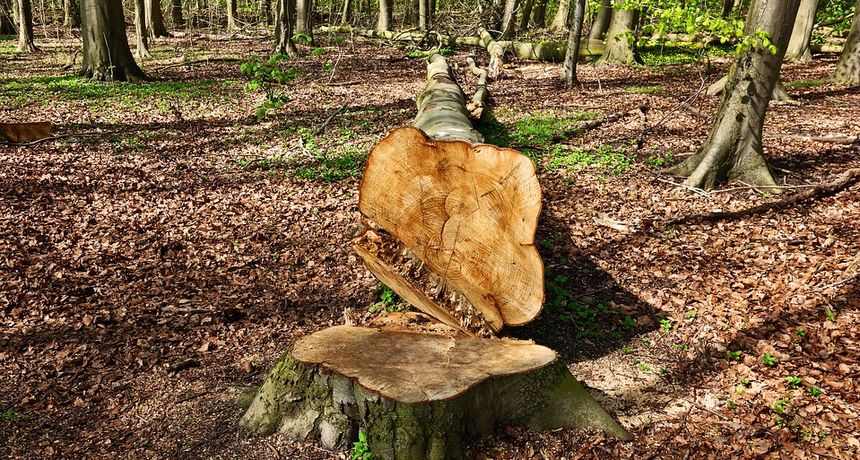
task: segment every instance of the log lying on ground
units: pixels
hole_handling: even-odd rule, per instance
[[[399,295],[440,323],[433,328],[419,326],[428,317],[417,315],[374,328],[341,326],[325,329],[297,342],[268,376],[242,420],[243,427],[262,433],[276,431],[299,440],[319,439],[325,448],[345,448],[364,430],[375,459],[463,459],[463,440],[491,434],[497,427],[514,424],[537,430],[582,427],[596,428],[623,439],[630,439],[622,427],[586,392],[552,350],[527,341],[477,337],[496,335],[503,326],[527,323],[539,313],[543,298],[543,266],[533,242],[542,197],[532,161],[516,151],[479,143],[483,138],[470,124],[465,97],[441,54],[429,57],[427,87],[419,98],[415,126],[393,131],[371,151],[360,191],[359,206],[365,227],[353,246],[371,271]]]
[[[468,336],[455,337],[347,326],[337,326],[319,332],[297,342],[293,349],[284,355],[265,381],[242,420],[243,427],[262,433],[278,432],[295,439],[319,439],[322,446],[329,449],[342,449],[350,446],[360,429],[366,432],[374,458],[427,460],[464,458],[462,441],[492,434],[498,426],[517,425],[540,431],[573,426],[597,428],[624,439],[630,437],[591,397],[550,349],[526,341],[481,339]]]

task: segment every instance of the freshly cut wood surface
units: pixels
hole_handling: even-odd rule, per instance
[[[519,374],[544,367],[556,359],[556,352],[532,342],[506,339],[486,339],[469,336],[455,337],[399,331],[389,331],[353,326],[336,326],[320,331],[297,342],[293,350],[293,357],[303,363],[320,365],[348,378],[355,379],[362,387],[399,402],[414,403],[446,400],[459,396],[475,385],[491,377]]]
[[[540,312],[543,300],[543,264],[534,245],[534,236],[541,205],[541,194],[533,163],[519,152],[484,144],[473,145],[462,141],[431,141],[418,129],[407,127],[393,131],[372,150],[360,189],[359,210],[367,217],[401,242],[434,273],[445,280],[467,299],[496,332],[504,325],[519,325],[529,322]],[[436,311],[415,306],[447,323],[447,318],[439,318]],[[448,312],[456,318],[459,312]]]

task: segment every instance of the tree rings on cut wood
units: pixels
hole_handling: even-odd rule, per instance
[[[455,337],[400,331],[390,331],[354,326],[335,326],[318,332],[298,341],[293,350],[293,358],[306,364],[321,365],[338,374],[353,379],[364,388],[389,399],[410,404],[452,399],[488,378],[523,373],[546,366],[556,359],[555,351],[528,341],[505,339],[491,340],[465,335]]]
[[[534,319],[541,310],[543,299],[543,264],[534,245],[534,237],[541,206],[541,193],[532,161],[514,150],[460,141],[431,141],[418,129],[408,127],[394,130],[371,151],[360,190],[359,211],[383,230],[356,239],[356,250],[366,261],[369,268],[396,292],[426,313],[450,325],[453,318],[463,327],[474,330],[474,321],[467,318],[477,313],[486,327],[496,333],[505,325],[521,325]],[[452,291],[450,298],[460,294],[467,302],[438,302],[439,291]],[[403,245],[386,250],[386,232]],[[425,268],[436,277],[425,282],[418,281]],[[413,301],[420,292],[426,293],[418,302]]]

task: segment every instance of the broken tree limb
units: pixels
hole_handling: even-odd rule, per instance
[[[475,86],[476,90],[466,107],[472,119],[478,120],[482,119],[484,113],[484,107],[489,98],[489,93],[487,89],[487,71],[477,66],[473,56],[469,56],[467,60],[470,70],[478,79]]]

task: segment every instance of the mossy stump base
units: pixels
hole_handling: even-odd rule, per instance
[[[536,431],[582,427],[598,428],[613,436],[628,440],[629,435],[587,392],[551,350],[528,341],[480,338],[466,335],[455,336],[337,325],[301,340],[283,356],[268,376],[242,419],[242,427],[261,433],[277,432],[296,440],[317,440],[326,449],[349,448],[361,429],[365,432],[375,459],[464,459],[463,441],[492,434],[496,428],[509,425],[523,426]]]

